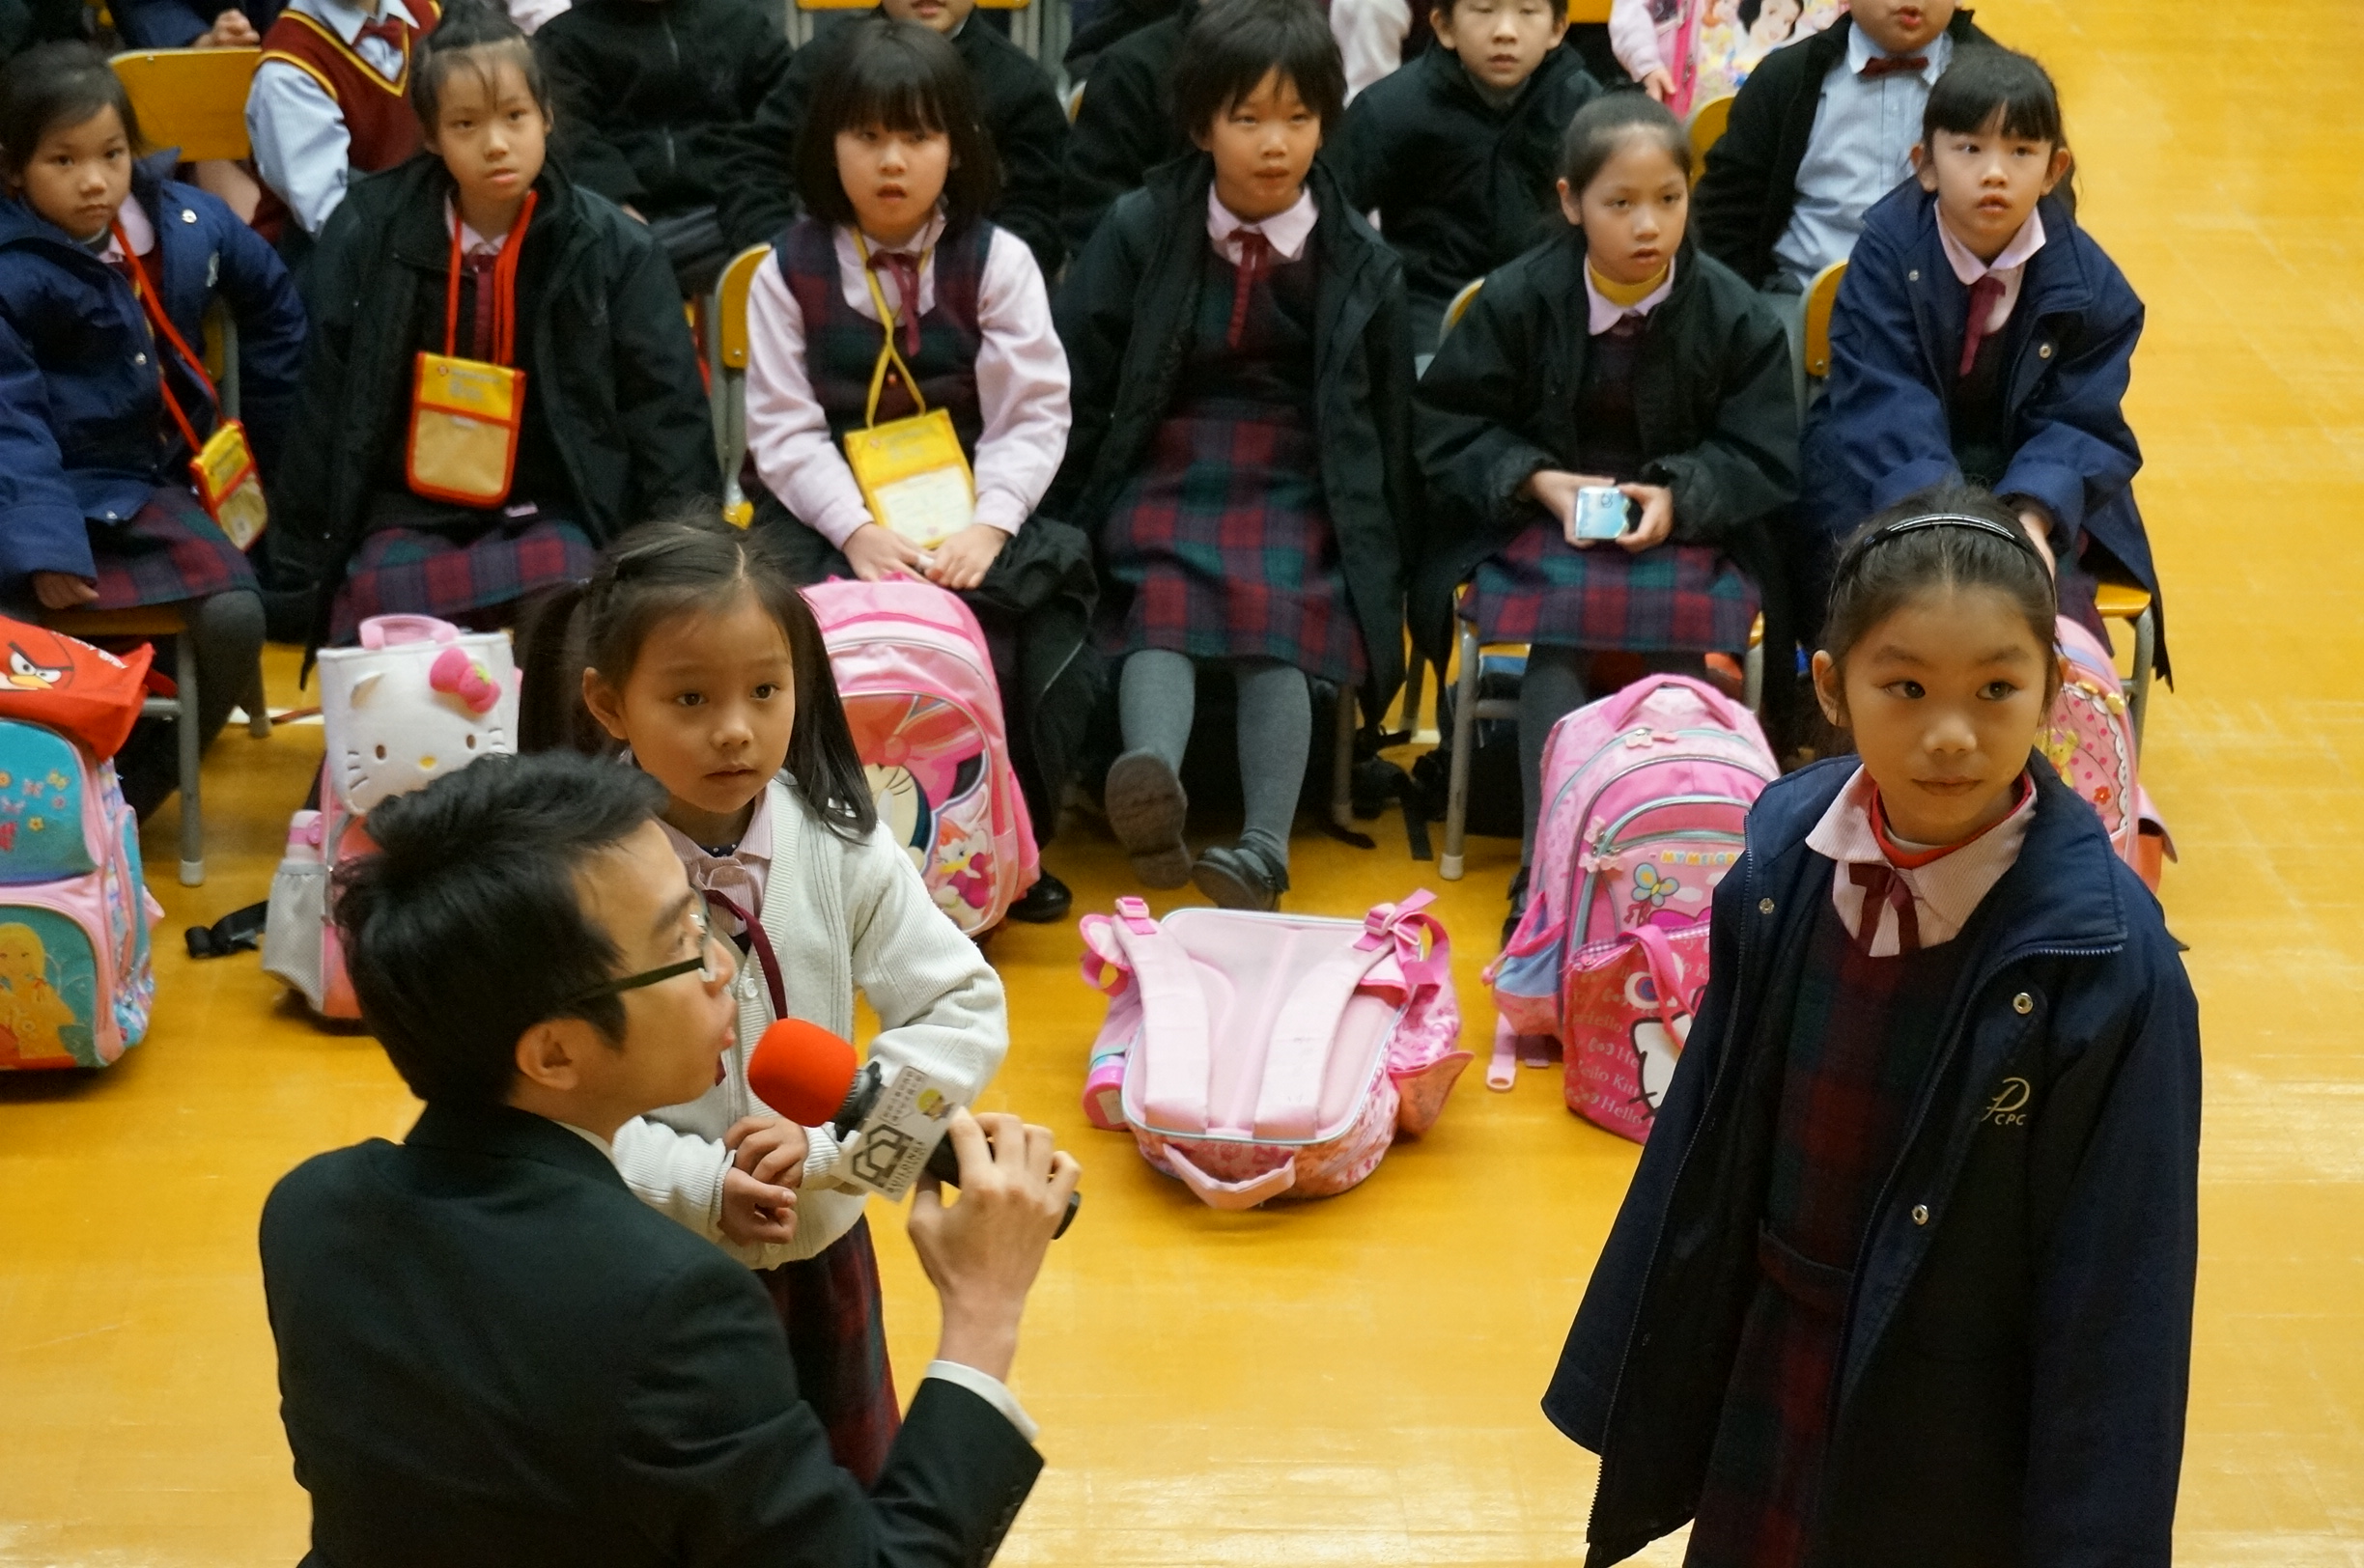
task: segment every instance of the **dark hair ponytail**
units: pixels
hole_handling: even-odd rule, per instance
[[[1611,158],[1631,138],[1654,139],[1679,171],[1691,171],[1690,140],[1680,121],[1663,104],[1642,93],[1628,92],[1601,94],[1585,104],[1572,118],[1562,139],[1560,174],[1566,182],[1571,196],[1580,198]]]
[[[496,59],[515,65],[546,119],[550,115],[550,100],[539,57],[525,35],[506,10],[486,0],[445,0],[436,24],[416,41],[408,94],[418,122],[431,136],[437,128],[441,92],[453,72],[466,65],[488,77]],[[487,51],[471,58],[472,51]]]
[[[42,139],[54,129],[77,126],[109,107],[116,110],[134,156],[146,151],[138,121],[120,77],[98,49],[82,42],[58,42],[39,45],[10,60],[0,71],[0,166],[12,180],[21,177]]]
[[[589,581],[539,601],[521,630],[521,746],[527,752],[560,748],[610,756],[622,748],[584,709],[579,694],[584,670],[595,669],[618,690],[626,684],[650,634],[666,620],[725,605],[742,593],[752,594],[784,633],[792,661],[796,710],[785,764],[808,803],[839,837],[858,841],[875,830],[878,813],[843,709],[819,626],[781,556],[766,534],[731,526],[703,513],[636,526],[604,549]]]

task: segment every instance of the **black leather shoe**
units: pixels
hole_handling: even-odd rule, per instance
[[[1010,906],[1007,911],[1008,918],[1027,923],[1041,924],[1058,921],[1068,913],[1073,902],[1072,891],[1065,882],[1044,869],[1027,892]]]
[[[1503,947],[1507,948],[1516,930],[1523,918],[1529,901],[1531,873],[1529,867],[1523,865],[1510,884],[1509,893],[1510,910],[1503,928]]]
[[[1223,909],[1268,911],[1277,910],[1280,894],[1290,886],[1285,871],[1272,865],[1259,852],[1243,846],[1235,848],[1212,847],[1202,852],[1193,869],[1193,880],[1199,890]]]

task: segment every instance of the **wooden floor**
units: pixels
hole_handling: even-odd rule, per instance
[[[2364,831],[2364,118],[2355,111],[2353,0],[2155,7],[2127,0],[1992,0],[1980,23],[2047,59],[2066,91],[2088,220],[2152,307],[2130,410],[2150,457],[2141,493],[2170,589],[2181,690],[2153,702],[2146,765],[2182,852],[2166,895],[2206,1010],[2209,1065],[2203,1260],[2180,1557],[2187,1564],[2364,1568],[2364,907],[2352,853]],[[1077,979],[1073,929],[1011,929],[992,948],[1010,984],[1016,1043],[993,1099],[1055,1126],[1088,1165],[1086,1209],[1039,1286],[1017,1378],[1051,1462],[1002,1557],[1024,1565],[1574,1562],[1593,1467],[1541,1420],[1535,1403],[1634,1154],[1568,1117],[1543,1075],[1493,1096],[1471,1076],[1429,1140],[1397,1150],[1364,1190],[1330,1203],[1234,1218],[1205,1212],[1076,1109],[1096,998]],[[285,1007],[251,957],[193,966],[181,955],[181,929],[264,896],[289,813],[318,762],[319,729],[287,728],[265,743],[226,734],[209,770],[211,882],[184,891],[162,873],[158,1022],[151,1040],[103,1076],[0,1083],[0,1564],[223,1565],[294,1561],[308,1522],[280,1432],[252,1235],[269,1183],[312,1151],[406,1130],[415,1108],[369,1039],[319,1031]],[[1478,982],[1516,847],[1474,840],[1470,880],[1449,886],[1408,859],[1393,817],[1375,853],[1302,838],[1295,907],[1344,913],[1425,882],[1443,892],[1475,1044],[1488,1023]],[[895,1219],[881,1238],[894,1360],[908,1380],[933,1345],[933,1305]],[[1082,826],[1054,854],[1085,906],[1122,891],[1112,846]],[[151,865],[171,866],[172,811],[149,828]],[[292,661],[273,664],[276,700],[294,701]]]

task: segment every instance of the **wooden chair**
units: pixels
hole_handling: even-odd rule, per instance
[[[1423,700],[1427,661],[1414,649],[1408,664],[1403,700],[1403,712],[1407,729],[1416,732],[1420,730],[1419,714]],[[1461,322],[1485,281],[1481,277],[1464,286],[1449,302],[1442,319],[1439,341]],[[1417,372],[1423,374],[1433,354],[1419,356],[1416,362]]]
[[[1803,322],[1800,338],[1801,351],[1794,369],[1794,385],[1801,420],[1807,412],[1814,383],[1828,377],[1831,368],[1830,324],[1837,295],[1848,265],[1844,260],[1831,264],[1815,276],[1799,302]]]
[[[2127,708],[2138,752],[2142,742],[2156,648],[2156,624],[2152,594],[2138,586],[2102,581],[2097,587],[2096,599],[2097,612],[2106,620],[2121,620],[2130,627],[2133,641],[2132,671],[2127,689]]]
[[[241,160],[252,154],[244,115],[249,84],[260,58],[260,48],[145,50],[116,55],[111,61],[150,144],[158,147],[178,147],[183,161]]]
[[[1610,19],[1611,0],[1569,0],[1567,17],[1570,24],[1604,24]]]
[[[711,388],[716,445],[723,475],[725,518],[743,527],[751,519],[752,507],[741,489],[740,478],[746,451],[745,379],[748,356],[747,303],[752,280],[773,253],[769,245],[757,245],[741,252],[725,266],[717,283],[709,314]]]
[[[1726,94],[1698,102],[1692,109],[1688,125],[1692,165],[1692,177],[1695,182],[1703,172],[1709,151],[1724,135],[1736,95]]]
[[[170,699],[152,695],[143,703],[143,716],[175,719],[179,753],[180,828],[179,880],[183,886],[200,886],[205,881],[201,790],[201,740],[197,715],[199,685],[194,640],[188,633],[184,604],[169,603],[116,610],[43,611],[41,622],[50,629],[87,641],[107,638],[173,638],[176,651],[176,694]]]

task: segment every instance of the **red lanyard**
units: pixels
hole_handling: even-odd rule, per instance
[[[529,190],[493,266],[493,283],[496,293],[493,314],[493,350],[488,357],[492,364],[506,366],[514,352],[514,301],[515,278],[523,238],[537,203],[539,193]],[[447,303],[444,357],[454,357],[461,278],[463,266],[462,223],[455,202],[452,243],[447,289]],[[472,345],[482,356],[483,345]]]
[[[220,397],[199,355],[192,351],[161,306],[144,266],[118,219],[110,224],[112,235],[130,270],[134,292],[152,324],[152,335],[170,345],[206,392],[209,400],[218,409]],[[191,423],[171,389],[158,353],[158,385],[166,406],[194,457],[202,448]]]

